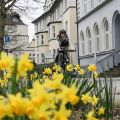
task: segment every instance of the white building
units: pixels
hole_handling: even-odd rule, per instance
[[[77,0],[77,15],[78,31],[79,51],[79,57],[81,66],[86,66],[90,64],[91,63],[96,63],[98,67],[98,70],[101,71],[102,69],[102,64],[106,69],[106,67],[108,64],[110,68],[112,68],[120,63],[120,53],[119,55],[120,47],[120,0]]]
[[[59,48],[57,39],[56,39],[60,29],[65,29],[67,32],[68,36],[70,40],[70,44],[71,48],[75,49],[76,48],[77,36],[77,28],[75,21],[76,23],[76,0],[46,0],[45,3],[44,9],[44,13],[38,18],[32,22],[35,26],[36,46],[36,63],[38,64],[42,64],[46,62],[48,62],[49,63],[54,61],[54,58],[57,52],[58,47]],[[77,61],[77,57],[76,53],[72,53],[71,56],[72,59],[71,60],[74,65]]]
[[[24,24],[19,15],[20,14],[15,13],[17,12],[12,12],[11,14],[11,12],[7,14],[7,17],[5,23],[6,23],[5,30],[5,36],[9,36],[10,40],[10,41],[5,42],[5,49],[8,49],[9,52],[14,51],[15,54],[18,55],[21,53],[15,52],[16,49],[20,48],[24,49],[26,46],[27,48],[27,46],[29,42],[28,29],[28,25]]]
[[[35,62],[35,39],[31,39],[33,40],[27,45],[28,46],[23,49],[21,48],[16,50],[16,52],[19,52],[21,54],[28,53],[29,57],[29,59],[33,62]]]

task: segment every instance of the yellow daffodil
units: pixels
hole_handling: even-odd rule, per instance
[[[61,104],[60,110],[55,112],[54,120],[68,120],[68,118],[71,114],[71,111],[66,109],[64,102]],[[64,114],[63,115],[63,113],[64,113]]]
[[[95,106],[97,105],[99,99],[94,95],[92,99],[92,105]]]
[[[98,119],[95,117],[94,116],[94,110],[93,110],[89,112],[87,116],[87,120],[100,120]]]
[[[47,74],[48,75],[52,73],[52,70],[49,68],[45,68],[43,74]]]
[[[96,64],[91,64],[88,66],[88,70],[91,71],[95,72],[97,69],[95,65]]]
[[[62,85],[60,81],[58,80],[53,81],[49,80],[47,80],[47,81],[44,85],[46,89],[51,90],[61,89],[62,87]]]
[[[10,72],[5,74],[4,73],[4,78],[9,79],[7,78],[12,78],[12,73]]]
[[[92,98],[91,97],[88,93],[84,94],[83,94],[81,98],[81,100],[82,100],[84,104],[91,103]]]
[[[41,108],[35,109],[35,110],[30,116],[29,114],[29,118],[32,120],[49,120],[50,118],[49,119],[50,111],[46,110],[50,107],[45,105],[44,105],[40,107]]]
[[[33,80],[34,79],[34,75],[32,74],[30,74],[30,80]]]
[[[46,75],[43,75],[43,80],[47,81],[51,79]]]
[[[15,61],[13,55],[10,54],[8,57],[7,54],[3,52],[1,53],[0,64],[0,70],[5,70],[9,71],[13,66],[14,68]]]
[[[79,97],[75,94],[77,94],[77,90],[74,84],[69,88],[64,87],[66,88],[64,88],[63,92],[67,101],[74,105],[79,101]]]
[[[61,67],[55,64],[52,69],[56,71],[54,72],[60,72],[61,71]]]
[[[96,72],[94,72],[92,77],[94,78],[98,78],[98,73]]]
[[[38,73],[36,71],[34,74],[35,79],[36,78],[38,77]]]
[[[3,89],[3,87],[7,87],[8,83],[8,80],[6,79],[2,79],[4,80],[0,80],[0,85]]]
[[[47,115],[41,112],[39,112],[39,115],[37,120],[49,120],[47,116],[45,116]]]
[[[105,108],[103,106],[99,108],[98,115],[103,115],[105,112]]]
[[[86,72],[82,69],[81,69],[77,72],[81,75],[82,75]]]
[[[63,80],[64,77],[62,73],[61,74],[55,73],[53,73],[52,78],[52,80],[56,80],[60,81]]]
[[[20,60],[18,62],[18,66],[17,70],[18,76],[24,76],[22,77],[26,76],[27,71],[31,71],[33,69],[33,65],[29,59],[28,58],[28,54],[27,53],[20,56]]]
[[[4,100],[0,100],[0,119],[1,119],[8,115],[8,116],[12,117],[13,115],[13,113],[12,113],[10,105],[6,102],[5,97]]]
[[[44,106],[42,105],[47,104],[48,107],[50,105],[46,103],[49,103],[50,100],[52,102],[50,102],[52,108],[53,105],[53,101],[54,103],[53,98],[54,96],[51,94],[49,94],[49,89],[50,91],[52,85],[52,89],[53,88],[57,87],[53,84],[52,83],[50,87],[50,85],[47,86],[48,83],[49,85],[49,81],[46,82],[46,84],[42,85],[39,84],[39,80],[38,82],[37,80],[33,86],[33,88],[28,90],[29,94],[30,92],[31,102],[34,106],[39,107]]]
[[[75,68],[74,69],[78,71],[80,71],[80,65],[79,64],[75,65]]]
[[[70,72],[74,71],[73,70],[73,66],[70,64],[66,66],[66,70]]]
[[[40,106],[47,101],[47,99],[45,95],[43,93],[42,95],[32,98],[31,102],[34,106],[38,106],[39,107]]]
[[[11,95],[9,95],[10,104],[12,113],[14,113],[19,116],[21,116],[27,114],[28,110],[27,108],[29,108],[27,107],[33,105],[31,104],[30,104],[28,100],[24,98],[22,98],[20,94],[15,95],[17,96]]]

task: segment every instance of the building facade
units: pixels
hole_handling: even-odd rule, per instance
[[[38,18],[32,22],[35,26],[36,46],[36,63],[39,64],[48,63],[53,62],[55,57],[57,53],[57,50],[59,47],[57,39],[57,35],[58,35],[60,29],[65,29],[67,32],[68,36],[70,40],[70,45],[72,49],[76,49],[77,35],[77,30],[76,26],[77,26],[75,22],[76,22],[76,4],[75,0],[46,0],[45,2],[44,11],[42,15]],[[71,53],[71,58],[75,58],[70,60],[73,62],[71,63],[76,63],[77,57],[76,53]]]
[[[35,62],[35,39],[33,38],[29,44],[27,45],[28,46],[23,49],[21,48],[22,49],[18,49],[15,51],[21,54],[27,53],[29,57],[29,59],[33,62]]]
[[[96,64],[98,67],[98,71],[101,72],[102,70],[102,66],[104,66],[104,69],[112,68],[120,63],[120,56],[119,52],[120,48],[120,0],[77,0],[77,18],[78,32],[79,52],[79,58],[81,66],[86,66],[92,63],[96,63]]]
[[[5,37],[7,36],[8,36],[8,40],[5,38],[4,41],[4,49],[7,49],[8,51],[9,52],[13,52],[14,50],[14,54],[18,55],[20,54],[16,52],[15,53],[16,49],[22,48],[23,49],[28,46],[29,41],[28,30],[28,25],[24,24],[19,15],[20,14],[18,14],[15,12],[11,12],[7,14],[7,17],[5,23],[6,24],[5,29]]]

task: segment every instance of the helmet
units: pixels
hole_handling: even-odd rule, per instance
[[[63,33],[66,35],[66,30],[62,29],[59,31],[59,36],[62,32]]]

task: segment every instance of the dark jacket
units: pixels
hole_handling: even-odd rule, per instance
[[[59,36],[58,37],[59,46],[60,48],[63,47],[69,47],[69,39],[67,35],[63,37]]]

